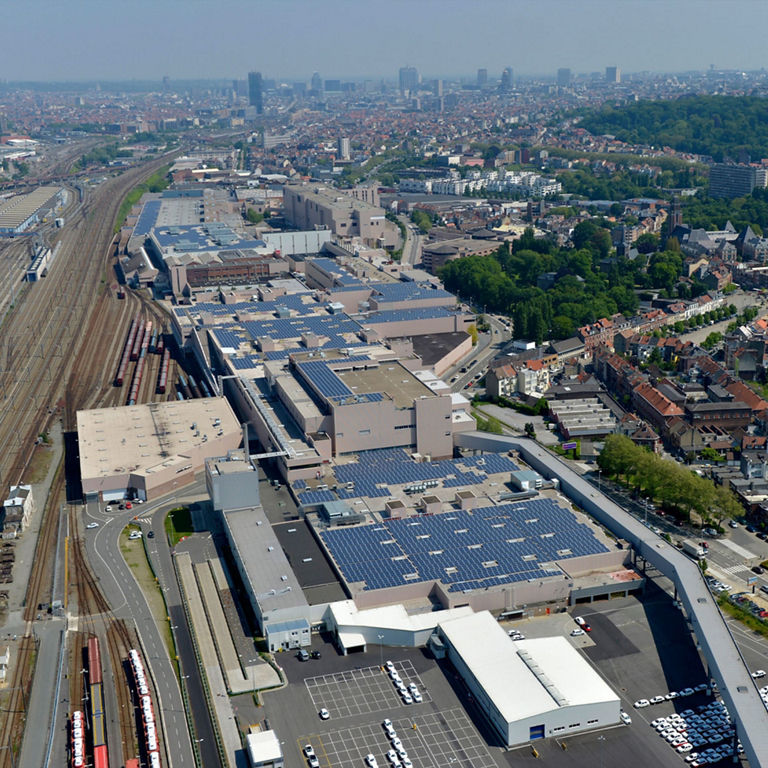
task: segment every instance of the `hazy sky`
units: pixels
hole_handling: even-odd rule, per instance
[[[243,78],[249,69],[261,70],[265,77],[305,80],[316,70],[324,77],[396,77],[398,67],[412,63],[425,76],[471,74],[483,66],[496,78],[505,65],[520,73],[553,73],[559,67],[569,67],[575,72],[602,71],[606,65],[616,64],[624,71],[677,71],[709,67],[758,69],[768,61],[765,33],[768,22],[767,0],[478,0],[68,0],[0,0],[2,14],[0,45],[0,78],[7,80],[147,79]]]

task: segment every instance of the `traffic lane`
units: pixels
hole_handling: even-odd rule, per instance
[[[121,515],[110,520],[99,530],[100,542],[94,536],[92,543],[96,555],[95,566],[99,571],[100,584],[110,605],[120,604],[116,610],[113,606],[113,613],[132,622],[141,640],[156,687],[159,700],[158,708],[162,713],[162,721],[169,756],[175,765],[193,765],[194,761],[181,695],[168,653],[157,625],[141,590],[136,582],[119,549],[119,538],[121,532],[132,516],[130,510],[125,517]],[[104,547],[105,555],[101,553],[99,543]]]

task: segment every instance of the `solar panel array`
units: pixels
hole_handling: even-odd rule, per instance
[[[219,345],[224,348],[231,348],[238,350],[241,345],[249,343],[247,339],[242,338],[242,334],[238,334],[237,332],[224,328],[216,328],[211,330]]]
[[[146,236],[155,225],[159,214],[162,203],[160,200],[151,200],[145,203],[139,216],[133,232],[134,235]]]
[[[339,397],[347,397],[354,394],[352,390],[332,371],[325,361],[319,361],[313,360],[296,364],[297,368],[301,371],[307,381],[311,382],[323,396],[330,398]]]
[[[371,525],[321,530],[320,535],[348,583],[364,582],[364,590],[381,589],[416,582],[440,580],[453,592],[478,589],[548,576],[559,572],[553,561],[610,551],[595,536],[592,528],[578,521],[573,514],[550,499],[534,499],[518,503],[397,519],[390,519]]]
[[[262,240],[250,239],[243,239],[226,225],[215,226],[214,222],[206,225],[176,225],[159,228],[155,228],[154,233],[156,239],[162,248],[174,247],[177,252],[188,251],[202,251],[219,250],[224,244],[228,248],[248,249],[265,247],[266,243]]]
[[[416,300],[421,299],[449,298],[454,299],[453,295],[442,289],[433,288],[430,283],[407,282],[402,281],[394,283],[375,283],[370,285],[378,296],[374,296],[380,304],[384,303]]]
[[[500,454],[488,454],[434,462],[415,463],[405,450],[397,448],[360,452],[357,462],[337,466],[334,470],[337,479],[341,484],[354,483],[354,492],[347,492],[343,498],[371,495],[378,498],[382,493],[370,494],[365,492],[383,481],[390,485],[422,483],[428,481],[441,481],[443,487],[463,487],[479,484],[486,480],[489,474],[510,473],[518,469],[517,465],[507,456]]]
[[[316,504],[324,502],[335,501],[336,498],[334,493],[329,490],[322,490],[318,491],[310,490],[298,494],[298,499],[301,504]]]
[[[365,325],[395,322],[422,320],[452,316],[455,314],[444,307],[438,306],[436,307],[423,307],[408,309],[397,309],[376,311],[366,316]]]
[[[231,357],[230,359],[235,370],[246,370],[254,368],[262,364],[262,359],[256,355],[246,355],[241,357]]]
[[[331,316],[327,315],[319,316],[313,315],[290,318],[272,318],[261,320],[245,321],[241,324],[246,331],[254,340],[264,337],[281,340],[290,339],[297,339],[306,333],[313,333],[318,336],[329,336],[332,346],[343,347],[349,346],[342,334],[358,334],[361,326],[343,314]]]

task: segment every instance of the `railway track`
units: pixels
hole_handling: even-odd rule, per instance
[[[0,485],[21,482],[40,434],[46,431],[62,406],[64,428],[74,428],[76,410],[93,406],[120,404],[119,390],[114,391],[111,379],[117,354],[132,313],[138,305],[148,305],[147,311],[160,319],[162,312],[141,296],[119,301],[108,287],[113,224],[120,203],[129,190],[168,161],[165,156],[104,183],[70,221],[62,236],[60,251],[46,279],[27,289],[3,322],[0,348],[0,442],[6,449],[0,453]],[[117,679],[128,650],[137,643],[127,627],[112,616],[88,566],[79,536],[74,536],[72,560],[78,607],[86,622],[101,623]],[[65,481],[63,464],[57,470],[41,526],[25,602],[25,620],[33,621],[38,604],[50,596],[51,569],[58,535],[59,505],[64,497]],[[0,744],[19,745],[24,726],[24,696],[28,696],[34,657],[34,640],[28,636],[21,641],[7,716],[0,724]],[[127,684],[117,685],[125,759],[136,755],[135,716]],[[0,768],[11,765],[12,750],[0,750]],[[76,518],[69,530],[78,531]],[[82,690],[74,690],[74,697],[82,696]]]

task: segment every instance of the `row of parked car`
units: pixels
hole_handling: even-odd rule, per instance
[[[388,660],[385,664],[388,674],[390,678],[400,694],[405,704],[420,703],[424,700],[416,684],[412,682],[406,687],[393,663]]]
[[[640,699],[635,702],[633,706],[638,709],[647,707],[651,705],[659,704],[665,701],[670,701],[678,698],[687,697],[699,692],[703,692],[707,690],[707,683],[701,683],[693,687],[689,687],[679,691],[671,691],[666,694],[654,696],[649,699]]]
[[[751,599],[751,593],[746,592],[734,593],[736,594],[729,595],[729,600],[744,610],[748,611],[757,618],[768,621],[768,611],[760,605],[755,602]]]
[[[742,754],[743,748],[738,743],[735,751],[732,743],[734,738],[734,727],[724,704],[718,700],[690,709],[653,720],[650,725],[694,768],[719,762],[734,755],[734,751]]]
[[[390,719],[387,718],[381,723],[390,741],[391,747],[386,754],[387,759],[392,768],[413,768],[413,765],[401,741],[398,737],[395,729]],[[378,768],[378,764],[374,755],[369,753],[365,758],[365,762],[368,768]]]

